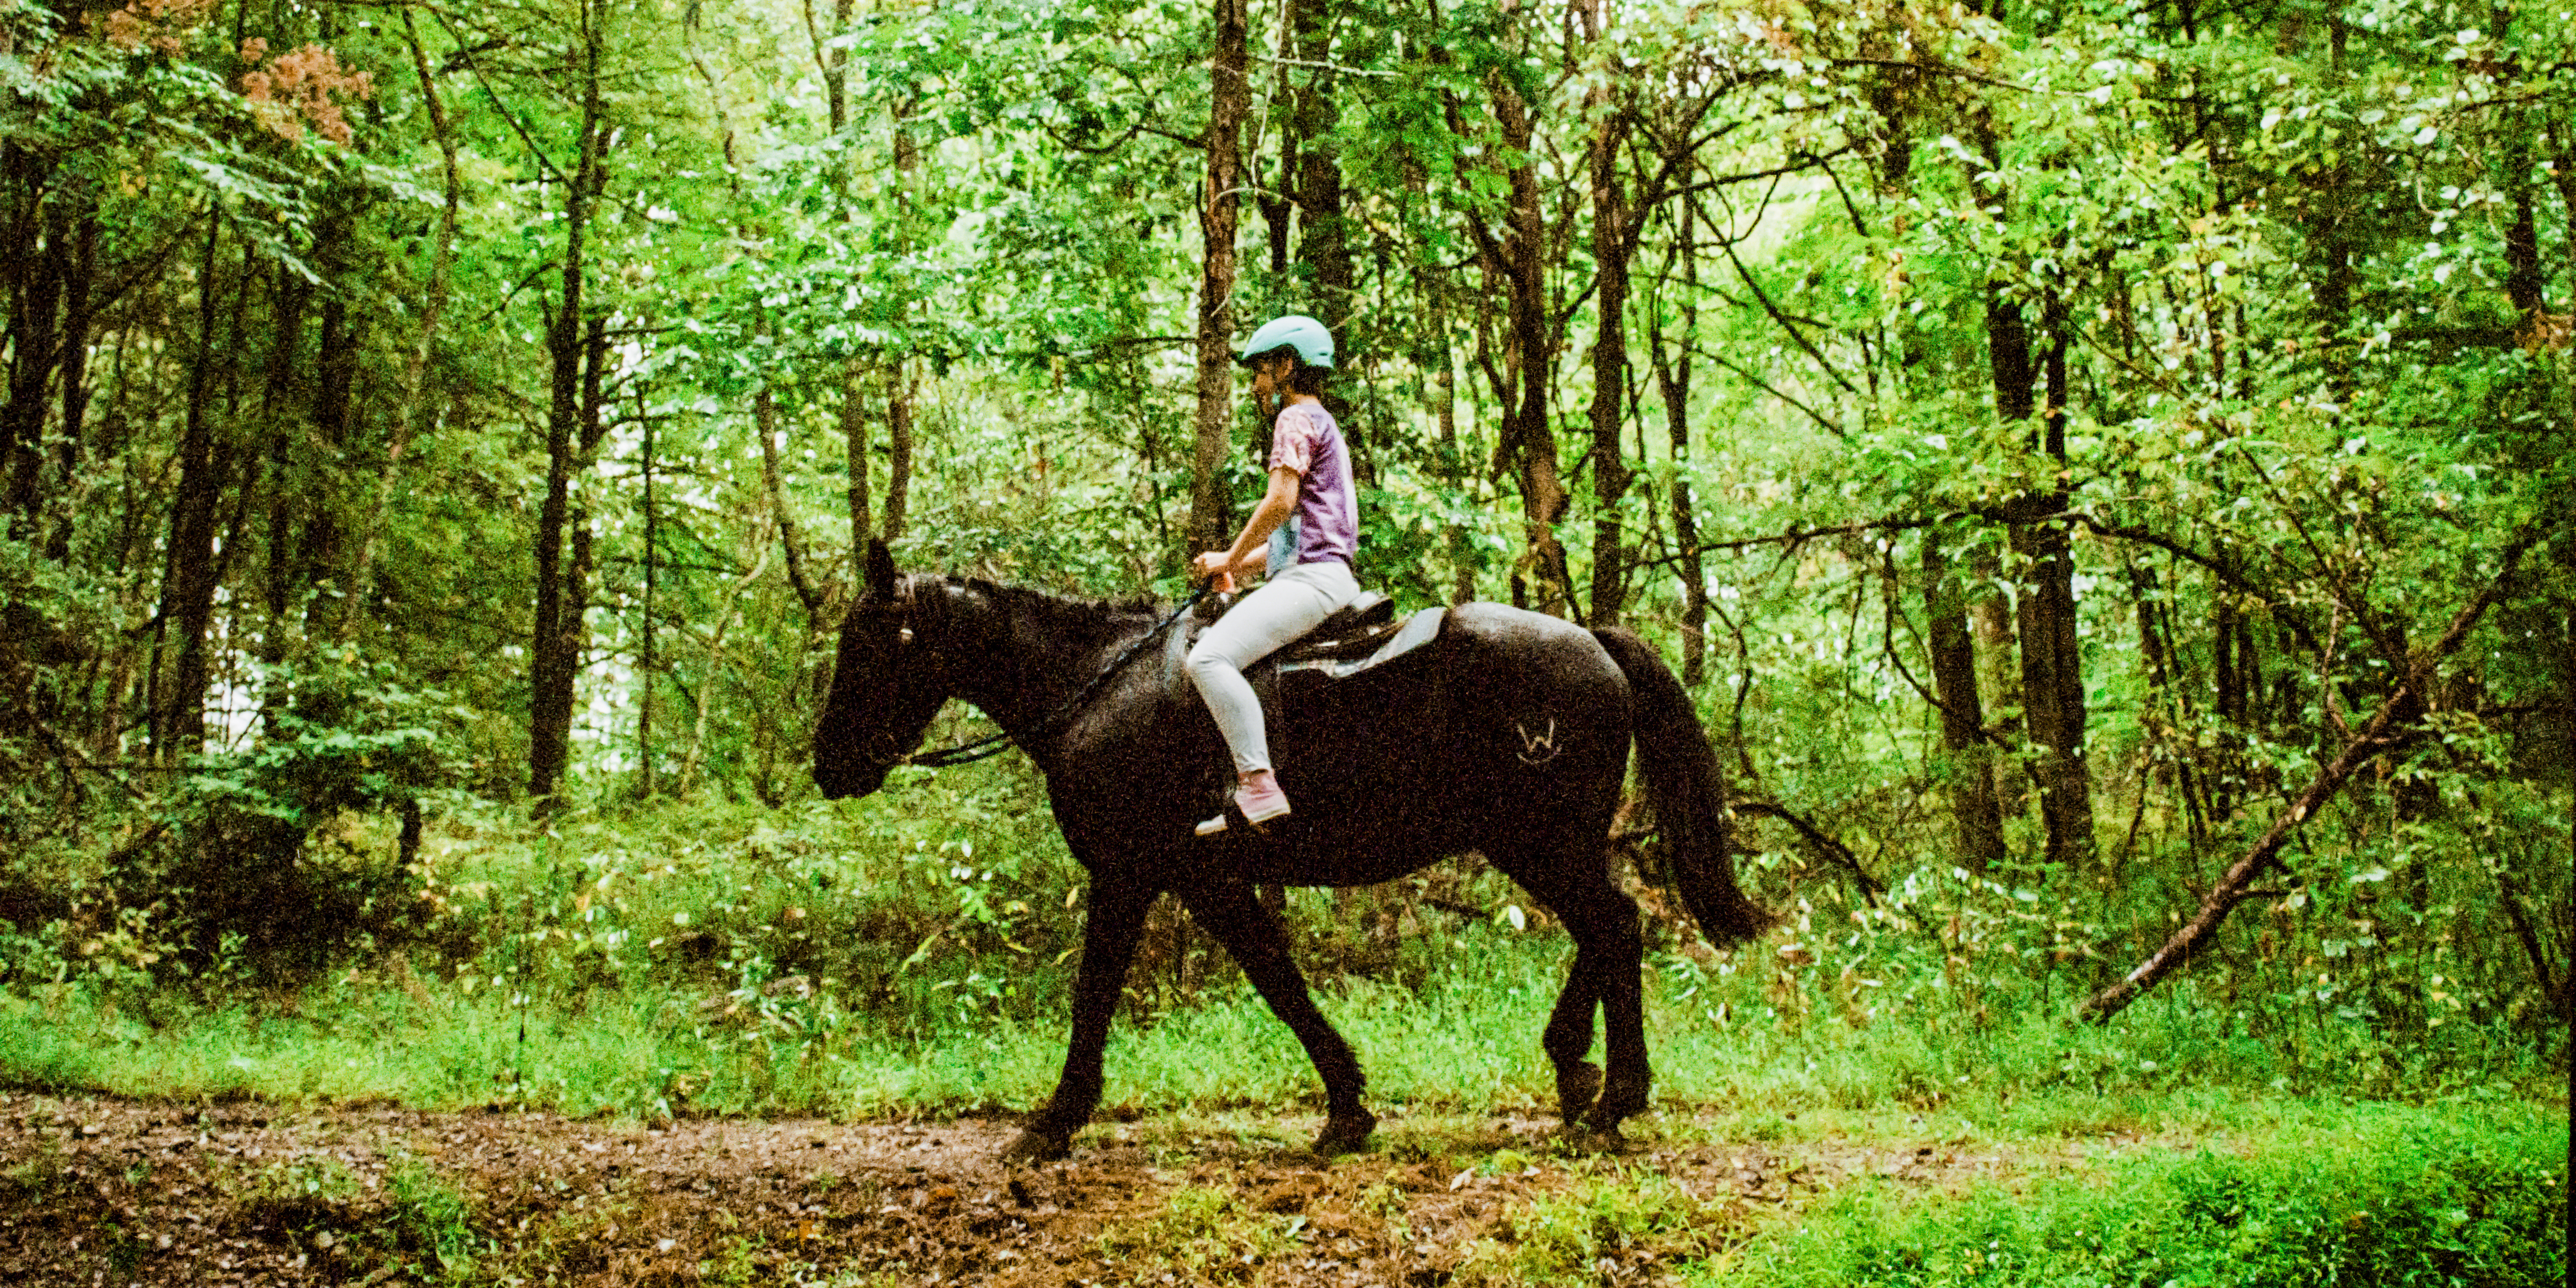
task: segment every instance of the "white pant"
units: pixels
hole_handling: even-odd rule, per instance
[[[1336,558],[1295,565],[1275,575],[1240,601],[1202,635],[1188,655],[1186,666],[1228,746],[1239,774],[1270,769],[1264,717],[1256,695],[1241,671],[1302,636],[1358,595],[1359,588],[1349,566]]]

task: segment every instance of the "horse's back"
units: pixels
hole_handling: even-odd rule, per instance
[[[1305,671],[1262,683],[1274,763],[1297,815],[1266,839],[1236,838],[1210,846],[1189,840],[1189,825],[1217,808],[1231,779],[1222,743],[1195,692],[1164,690],[1150,669],[1076,729],[1082,745],[1052,777],[1051,792],[1069,838],[1105,849],[1172,847],[1169,861],[1237,863],[1244,879],[1299,884],[1363,884],[1386,880],[1451,854],[1556,838],[1602,840],[1624,776],[1630,733],[1626,678],[1589,630],[1559,619],[1498,604],[1472,603],[1452,608],[1435,643],[1343,680]]]
[[[1629,751],[1629,720],[1624,675],[1588,631],[1560,620],[1503,605],[1475,603],[1452,609],[1439,642],[1391,665],[1336,682],[1282,683],[1272,715],[1275,756],[1282,783],[1315,829],[1305,862],[1337,869],[1330,881],[1379,881],[1453,852],[1493,849],[1500,837],[1605,833]]]

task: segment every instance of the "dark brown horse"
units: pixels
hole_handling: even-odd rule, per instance
[[[1649,647],[1624,629],[1593,631],[1503,605],[1469,604],[1453,610],[1435,642],[1375,670],[1294,692],[1270,720],[1278,773],[1298,811],[1267,834],[1195,838],[1192,825],[1215,807],[1230,766],[1196,692],[1170,683],[1159,652],[1147,651],[1074,707],[1073,698],[1157,624],[1151,606],[1084,603],[978,581],[898,575],[882,543],[870,543],[865,592],[843,624],[832,687],[815,735],[814,779],[828,798],[868,794],[918,746],[933,715],[952,696],[973,704],[1013,736],[1044,773],[1060,829],[1093,880],[1067,1058],[1058,1088],[1007,1152],[1014,1160],[1061,1157],[1100,1099],[1105,1038],[1150,902],[1169,890],[1230,954],[1308,1052],[1326,1088],[1329,1119],[1314,1148],[1325,1155],[1362,1147],[1373,1128],[1358,1061],[1312,1000],[1276,921],[1253,896],[1256,883],[1344,886],[1384,882],[1451,855],[1478,851],[1564,922],[1577,946],[1570,976],[1542,1036],[1568,1127],[1608,1133],[1647,1105],[1650,1076],[1641,1015],[1642,942],[1636,904],[1610,880],[1605,847],[1633,739],[1657,822],[1664,875],[1712,941],[1729,946],[1761,933],[1771,919],[1739,892],[1730,870],[1716,761],[1683,688]],[[1596,1006],[1607,1018],[1607,1076],[1587,1061]]]

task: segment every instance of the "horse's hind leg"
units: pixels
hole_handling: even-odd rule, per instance
[[[1327,1093],[1328,1121],[1313,1147],[1317,1154],[1331,1156],[1363,1148],[1377,1121],[1361,1104],[1365,1078],[1348,1044],[1313,1003],[1305,980],[1287,951],[1287,942],[1276,920],[1255,898],[1248,883],[1216,882],[1179,891],[1199,926],[1225,946],[1278,1017],[1295,1033],[1321,1076]]]
[[[1646,1108],[1652,1077],[1642,1027],[1643,942],[1636,903],[1609,881],[1605,865],[1595,858],[1579,862],[1557,853],[1493,855],[1494,862],[1562,920],[1576,944],[1575,959],[1541,1042],[1556,1070],[1561,1111],[1567,1125],[1615,1134],[1622,1120]],[[1585,1059],[1593,1039],[1593,1009],[1601,1007],[1607,1033],[1607,1078]]]
[[[1095,880],[1074,991],[1072,1036],[1057,1090],[1003,1155],[1005,1162],[1030,1162],[1060,1158],[1069,1152],[1072,1136],[1089,1120],[1103,1089],[1103,1059],[1107,1033],[1138,939],[1145,912],[1159,892],[1151,888]]]

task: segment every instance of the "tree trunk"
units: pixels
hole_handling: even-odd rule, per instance
[[[1430,334],[1434,337],[1422,360],[1425,368],[1432,371],[1431,396],[1445,483],[1462,492],[1471,487],[1473,477],[1458,439],[1456,419],[1455,355],[1451,351],[1446,281],[1431,276],[1424,282]],[[1450,602],[1454,605],[1472,601],[1475,591],[1475,572],[1469,535],[1464,525],[1453,521],[1445,526],[1444,541],[1452,572]]]
[[[335,290],[323,302],[315,366],[316,385],[312,420],[321,455],[304,474],[304,501],[308,515],[298,553],[304,588],[317,591],[306,606],[304,629],[308,639],[338,639],[342,622],[352,609],[346,572],[345,531],[338,504],[339,462],[347,458],[357,401],[357,365],[364,329],[351,318],[343,296]]]
[[[577,162],[565,187],[566,236],[559,297],[548,340],[552,374],[546,443],[548,460],[547,489],[539,513],[536,559],[536,610],[531,636],[530,793],[541,799],[554,796],[568,762],[574,676],[579,662],[565,653],[579,623],[567,621],[563,552],[570,487],[583,412],[585,240],[594,191],[601,186],[601,15],[589,0],[583,0],[583,97]]]
[[[1252,174],[1246,185],[1264,221],[1269,272],[1275,279],[1286,274],[1290,256],[1301,150],[1297,116],[1293,111],[1277,122],[1277,170],[1273,182],[1261,182],[1257,157],[1251,164]],[[1283,5],[1275,45],[1278,77],[1273,102],[1284,103],[1294,102],[1293,63],[1297,56],[1296,15]]]
[[[1493,105],[1506,149],[1522,160],[1507,173],[1509,209],[1498,265],[1507,284],[1510,333],[1518,371],[1516,403],[1504,411],[1497,461],[1512,468],[1523,500],[1527,562],[1538,583],[1538,610],[1563,617],[1573,611],[1573,598],[1565,551],[1554,529],[1569,504],[1550,418],[1550,383],[1555,353],[1544,282],[1545,229],[1533,147],[1534,122],[1528,106],[1508,80],[1496,75],[1491,81]]]
[[[574,493],[568,519],[571,554],[564,575],[555,696],[568,734],[588,642],[587,621],[588,593],[596,566],[594,529],[586,487]],[[604,433],[604,368],[609,352],[606,336],[606,318],[594,315],[586,325],[579,425],[580,431],[574,464],[574,476],[585,479],[591,474],[598,444]]]
[[[828,121],[832,134],[837,137],[847,126],[847,81],[848,47],[832,43],[850,30],[850,20],[855,0],[833,0],[833,27],[819,50],[825,86]]]
[[[426,416],[424,392],[428,365],[450,289],[454,247],[461,207],[461,181],[455,137],[409,7],[402,8],[407,43],[442,162],[443,198],[418,327],[404,362],[401,395],[376,488],[344,592],[354,599],[365,597],[405,455]],[[353,611],[340,618],[340,636],[347,639],[361,617]]]
[[[1595,513],[1589,624],[1596,629],[1619,624],[1625,591],[1624,532],[1619,508],[1632,479],[1620,447],[1621,414],[1626,390],[1627,360],[1624,325],[1629,283],[1627,216],[1617,165],[1619,148],[1626,130],[1623,113],[1606,111],[1592,144],[1591,197],[1594,210],[1593,247],[1596,271],[1596,333],[1592,353],[1593,391],[1589,413]]]
[[[1299,207],[1298,259],[1312,274],[1311,308],[1318,318],[1337,331],[1352,313],[1354,278],[1342,175],[1332,133],[1338,123],[1331,60],[1335,0],[1289,0],[1287,19],[1303,84],[1291,96],[1292,132],[1298,146],[1295,198]]]
[[[654,473],[656,425],[638,392],[637,417],[640,435],[640,472],[643,531],[643,584],[639,656],[637,667],[637,706],[638,798],[649,799],[655,794],[653,725],[656,691],[655,678],[658,667],[657,624],[659,522]]]
[[[1195,431],[1190,539],[1194,550],[1220,549],[1228,541],[1229,508],[1220,483],[1227,443],[1232,391],[1232,295],[1235,283],[1240,174],[1240,132],[1249,104],[1246,0],[1215,0],[1211,74],[1211,115],[1206,136],[1206,166],[1200,216],[1204,253],[1196,326],[1197,365]]]
[[[52,379],[61,352],[57,332],[73,237],[67,215],[45,200],[43,179],[37,176],[22,197],[24,212],[8,241],[27,256],[5,270],[11,297],[7,339],[10,354],[6,403],[0,405],[0,451],[5,451],[7,528],[14,535],[31,535],[39,521],[39,486]]]
[[[1926,530],[1922,555],[1927,632],[1935,701],[1940,709],[1943,748],[1950,762],[1949,776],[1963,866],[1977,872],[2006,859],[1999,805],[1993,777],[1991,749],[1983,730],[1983,714],[1979,699],[1974,646],[1969,633],[1966,605],[1936,530]]]
[[[809,578],[807,553],[787,503],[779,461],[777,416],[773,391],[766,382],[754,393],[754,422],[760,448],[763,484],[778,531],[790,585],[808,614],[809,629],[820,631],[829,625],[825,619],[831,596]],[[865,540],[864,530],[853,530],[863,552]]]
[[[872,503],[869,454],[870,440],[865,408],[866,360],[854,356],[843,361],[839,424],[845,445],[846,499],[851,527],[851,584],[861,584],[864,574],[863,562],[869,538],[875,532]]]
[[[269,346],[256,420],[266,440],[253,464],[275,481],[267,505],[263,597],[267,618],[254,646],[257,657],[276,679],[284,677],[283,667],[296,657],[303,628],[296,612],[304,569],[297,555],[295,535],[299,508],[309,490],[309,480],[294,480],[295,446],[302,437],[295,423],[308,408],[293,407],[297,381],[307,366],[301,340],[314,289],[304,276],[281,265],[272,270]],[[283,684],[265,683],[260,694],[263,729],[272,737],[283,734],[277,722],[286,714],[290,695]],[[327,223],[316,239],[328,244]],[[249,492],[252,478],[245,476],[244,491]]]
[[[888,374],[888,454],[889,470],[881,531],[884,540],[890,545],[901,539],[906,524],[908,496],[915,441],[914,403],[904,362],[899,357]]]
[[[889,438],[888,443],[889,476],[885,495],[882,537],[890,546],[901,538],[905,524],[914,445],[914,393],[906,356],[897,351],[888,367],[886,379]],[[909,203],[912,197],[912,179],[919,166],[917,147],[905,125],[909,104],[900,102],[895,107],[894,158],[899,183]],[[908,235],[901,239],[908,250],[911,241]]]
[[[66,284],[60,386],[61,423],[56,438],[56,471],[58,496],[44,548],[45,558],[58,564],[67,561],[73,523],[74,487],[81,456],[86,412],[90,395],[87,380],[87,358],[93,321],[91,289],[95,275],[98,220],[94,210],[85,210],[77,221]]]
[[[2514,144],[2507,149],[2505,160],[2506,179],[2512,204],[2512,216],[2506,227],[2503,249],[2506,269],[2503,285],[2509,301],[2527,327],[2545,312],[2545,275],[2541,267],[2534,198],[2530,176],[2531,163],[2524,134],[2517,130]]]
[[[220,498],[232,463],[228,444],[218,449],[212,423],[216,366],[217,256],[220,223],[211,212],[197,283],[200,311],[197,352],[190,373],[178,460],[179,479],[173,507],[159,619],[165,640],[174,631],[176,656],[167,690],[152,694],[153,746],[158,757],[167,763],[201,750],[204,738],[204,706],[210,680],[205,644],[216,586],[215,539]]]
[[[2049,861],[2072,869],[2088,864],[2095,853],[2089,774],[2085,758],[2086,708],[2081,668],[2070,534],[2065,522],[2052,520],[2015,526],[2013,543],[2026,562],[2026,588],[2018,599],[2024,701]],[[2053,514],[2065,508],[2065,333],[2055,298],[2044,308],[2051,341],[2043,364],[2048,403],[2041,413],[2041,451],[2058,468],[2050,490],[2030,501],[2042,513]],[[2025,385],[2023,405],[2027,416],[2028,391]]]
[[[1707,601],[1706,581],[1689,478],[1690,446],[1689,403],[1699,299],[1693,242],[1695,216],[1692,202],[1680,202],[1673,255],[1680,263],[1683,301],[1679,308],[1682,341],[1668,361],[1662,346],[1659,315],[1647,331],[1650,353],[1666,417],[1672,475],[1670,501],[1682,602],[1683,679],[1686,686],[1697,686],[1705,677]]]

